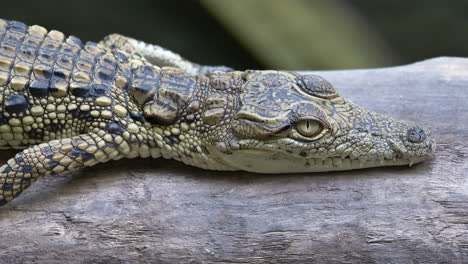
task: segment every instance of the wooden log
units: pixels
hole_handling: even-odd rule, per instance
[[[406,66],[382,69],[319,72],[331,81],[342,95],[373,110],[399,118],[416,121],[432,129],[438,144],[434,159],[411,167],[392,167],[328,173],[277,175],[264,175],[241,172],[220,172],[197,169],[174,161],[143,159],[118,161],[100,165],[74,173],[43,179],[10,204],[0,209],[0,263],[468,263],[468,130],[468,58],[438,58]],[[2,159],[3,163],[14,152],[7,152]]]

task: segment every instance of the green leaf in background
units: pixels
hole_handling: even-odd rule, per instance
[[[375,67],[390,65],[398,63],[398,59],[366,22],[344,1],[334,0],[321,0],[315,1],[295,0],[201,0],[202,4],[255,56],[269,68],[292,70],[309,69],[329,69]]]

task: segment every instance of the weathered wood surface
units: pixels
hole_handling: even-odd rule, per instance
[[[262,175],[240,172],[226,173],[202,170],[186,166],[174,161],[141,159],[112,162],[83,170],[77,173],[48,178],[37,183],[12,203],[0,209],[0,263],[468,263],[468,59],[456,58],[439,58],[412,65],[387,69],[321,72],[343,95],[364,106],[395,117],[416,121],[431,128],[438,144],[434,159],[412,167],[377,168],[347,172],[283,175]],[[2,163],[13,153],[9,152],[3,155]]]

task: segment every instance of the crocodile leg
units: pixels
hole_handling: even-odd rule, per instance
[[[85,167],[91,166],[101,162],[105,162],[111,159],[116,159],[122,157],[113,142],[106,142],[102,137],[95,133],[89,133],[70,138],[55,140],[28,148],[16,154],[14,158],[9,159],[6,164],[0,167],[0,205],[6,204],[20,194],[38,179],[42,177],[76,170]]]
[[[192,62],[169,50],[156,45],[150,44],[121,35],[117,34],[112,34],[104,38],[99,44],[111,49],[114,50],[126,51],[128,53],[141,57],[141,56],[154,65],[161,67],[166,66],[177,67],[191,74],[205,74],[217,71],[233,71],[233,69],[225,66],[213,66],[201,65]]]

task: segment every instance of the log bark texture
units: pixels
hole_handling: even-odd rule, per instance
[[[405,66],[380,69],[318,72],[329,80],[342,95],[370,109],[398,118],[416,121],[432,130],[438,144],[432,160],[410,167],[392,167],[328,173],[277,175],[264,175],[241,172],[220,172],[197,169],[174,161],[143,159],[118,161],[100,165],[74,173],[43,179],[10,204],[0,208],[0,263],[468,263],[468,58],[437,58]],[[0,161],[4,162],[15,152],[4,152]]]

